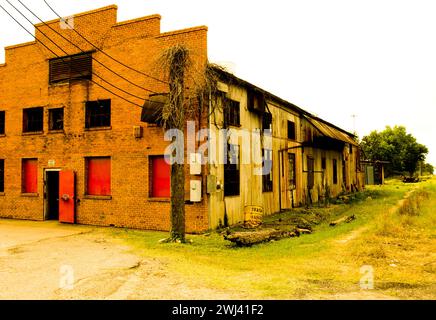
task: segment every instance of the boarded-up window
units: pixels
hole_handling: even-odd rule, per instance
[[[0,159],[0,192],[4,192],[4,159]]]
[[[22,193],[37,193],[37,170],[38,168],[37,159],[22,159]]]
[[[225,127],[232,126],[240,126],[240,103],[236,101],[228,99],[225,99],[224,104],[224,125]]]
[[[262,191],[265,192],[272,192],[273,190],[273,184],[272,163],[272,150],[268,149],[262,149],[263,165],[264,171],[263,169],[262,182]]]
[[[288,139],[295,140],[296,138],[295,123],[293,121],[289,121],[288,119],[287,124],[287,133]]]
[[[92,79],[92,54],[90,53],[81,54],[75,55],[52,59],[49,62],[49,82],[50,84],[62,82],[68,82],[73,80]]]
[[[5,134],[5,111],[0,111],[0,135],[1,135]]]
[[[87,174],[86,185],[86,194],[89,195],[106,196],[111,195],[111,157],[90,157],[86,159],[86,170]]]
[[[337,184],[338,182],[338,175],[337,160],[335,159],[333,159],[333,184]]]
[[[42,132],[43,130],[43,108],[41,107],[35,107],[37,108],[32,108],[24,109],[23,112],[23,131],[24,133],[33,132]]]
[[[295,162],[296,156],[294,153],[288,153],[288,184],[290,189],[292,189],[292,190],[296,188],[296,166]]]
[[[49,130],[53,131],[56,130],[63,130],[64,126],[64,109],[62,108],[57,108],[53,109],[49,109]]]
[[[86,128],[107,127],[111,127],[111,100],[98,100],[96,101],[90,101],[86,102],[86,117],[85,126]]]
[[[151,156],[150,159],[150,178],[151,176],[150,185],[150,196],[154,198],[169,198],[171,193],[170,190],[170,181],[171,171],[170,166],[165,160],[164,156]]]
[[[224,166],[224,196],[236,196],[240,194],[240,154],[238,145],[234,145],[228,144],[227,156],[227,160]]]

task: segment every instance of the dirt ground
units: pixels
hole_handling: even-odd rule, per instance
[[[189,287],[166,271],[165,263],[156,259],[144,259],[129,252],[129,248],[110,236],[106,229],[71,225],[61,225],[56,222],[37,222],[0,220],[0,299],[161,299],[229,299],[240,298],[229,292],[223,292],[200,287]]]

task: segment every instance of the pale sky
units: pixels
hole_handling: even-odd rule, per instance
[[[168,31],[200,25],[208,25],[208,47],[210,62],[230,64],[236,75],[277,95],[349,131],[356,129],[360,138],[373,130],[383,130],[386,125],[404,125],[418,140],[429,147],[428,163],[436,164],[436,0],[251,0],[131,0],[127,1],[107,0],[47,0],[63,17],[112,4],[118,4],[118,20],[121,21],[158,13],[162,16],[162,31]],[[0,9],[0,47],[34,40]],[[21,0],[46,21],[57,18],[46,6],[42,0]],[[4,0],[0,1],[12,14],[13,10]],[[4,62],[4,51],[0,49],[0,63]],[[18,6],[18,0],[8,0]],[[33,28],[21,18],[26,27]],[[352,115],[356,115],[354,127]],[[15,11],[13,16],[20,17]]]

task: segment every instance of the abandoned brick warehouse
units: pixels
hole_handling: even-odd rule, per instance
[[[65,27],[59,19],[35,25],[35,41],[7,47],[5,64],[0,65],[0,217],[17,219],[54,220],[73,223],[157,230],[170,230],[170,168],[163,158],[167,144],[162,127],[144,121],[141,105],[154,94],[168,92],[168,85],[156,69],[158,58],[166,48],[180,44],[188,48],[198,69],[204,68],[207,62],[207,28],[203,26],[170,32],[160,33],[160,15],[155,15],[117,23],[117,6],[110,6],[73,16],[74,28]],[[361,189],[364,183],[359,161],[359,148],[353,135],[227,72],[217,69],[219,76],[217,101],[225,108],[214,108],[213,112],[206,107],[197,124],[197,130],[208,128],[213,132],[223,127],[252,130],[268,128],[272,130],[272,142],[269,150],[261,150],[272,159],[272,171],[267,175],[254,175],[255,165],[250,163],[224,164],[212,161],[206,164],[186,166],[186,226],[188,232],[199,232],[217,227],[225,214],[231,224],[243,221],[245,206],[261,206],[266,214],[318,201],[327,195],[332,196]],[[240,145],[242,139],[234,138],[231,144]]]

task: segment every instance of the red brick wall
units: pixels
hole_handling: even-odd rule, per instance
[[[0,195],[0,217],[43,220],[43,175],[50,159],[55,161],[54,168],[75,170],[77,197],[80,201],[77,206],[77,222],[83,224],[138,228],[154,230],[170,230],[170,201],[156,201],[149,198],[148,156],[163,154],[166,144],[163,138],[163,129],[140,122],[141,109],[118,98],[90,82],[86,81],[48,86],[48,59],[55,57],[37,42],[6,48],[6,64],[0,67],[0,110],[6,111],[6,135],[0,138],[0,158],[5,160],[5,193]],[[201,27],[160,34],[160,16],[156,15],[116,24],[116,7],[112,6],[88,13],[76,15],[74,21],[75,28],[110,55],[141,71],[159,78],[162,76],[157,62],[160,54],[164,49],[176,44],[184,44],[191,52],[195,68],[201,68],[207,60],[207,28]],[[110,201],[85,197],[85,156],[111,156],[112,166],[111,182],[112,196]],[[85,101],[111,98],[112,104],[111,128],[107,130],[85,130]],[[167,85],[128,69],[115,62],[100,52],[95,52],[94,57],[125,77],[142,86],[157,92],[168,92]],[[22,196],[21,191],[21,158],[38,158],[38,195]],[[186,205],[186,223],[188,232],[204,231],[209,227],[206,195],[204,191],[202,203]],[[22,108],[44,106],[44,134],[24,135],[22,131]],[[134,94],[146,98],[150,92],[139,89],[114,75],[97,63],[93,61],[94,71],[112,83]],[[48,133],[48,108],[64,107],[64,131],[59,133]],[[70,30],[61,29],[58,21],[51,21],[50,25],[85,51],[94,50],[92,46]],[[55,34],[46,26],[36,25],[71,55],[80,51]],[[142,105],[143,101],[120,92],[94,77],[95,81],[134,102]],[[64,55],[37,30],[36,36],[59,55]],[[143,138],[137,140],[133,135],[133,126],[140,126],[144,128]],[[190,177],[187,173],[187,185]]]

